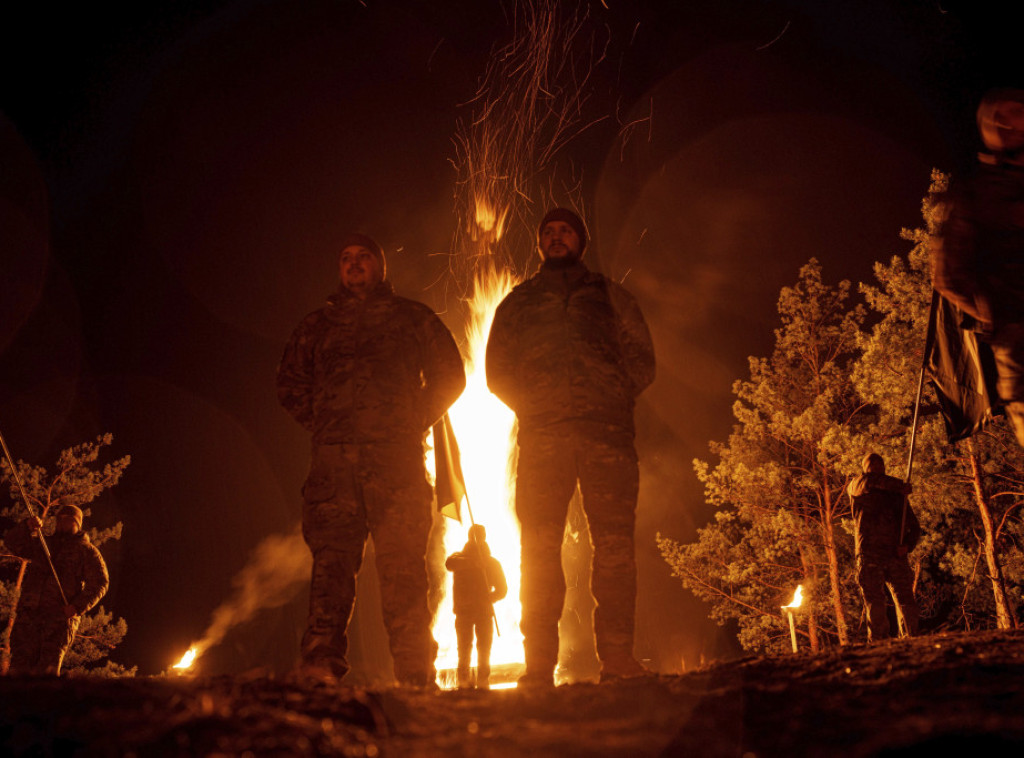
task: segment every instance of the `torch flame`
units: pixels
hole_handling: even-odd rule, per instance
[[[803,589],[801,583],[796,589],[794,593],[793,599],[790,604],[781,607],[794,609],[800,607],[803,601]]]
[[[172,668],[182,671],[189,669],[192,666],[198,655],[197,647],[191,646],[182,657],[179,662],[173,665]]]

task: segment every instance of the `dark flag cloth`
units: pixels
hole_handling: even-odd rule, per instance
[[[949,441],[953,442],[969,437],[979,431],[992,420],[994,414],[1001,412],[996,389],[996,371],[994,357],[990,346],[979,339],[975,332],[961,328],[964,316],[961,311],[943,297],[936,296],[937,303],[934,316],[934,337],[926,348],[925,364],[927,375],[937,394]]]
[[[446,412],[441,420],[433,426],[435,462],[435,489],[438,510],[445,516],[461,522],[461,504],[467,493],[461,466],[460,456],[457,442],[449,416]]]

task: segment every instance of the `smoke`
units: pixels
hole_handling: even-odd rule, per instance
[[[194,646],[198,655],[221,642],[230,630],[250,620],[260,611],[280,607],[293,599],[309,580],[311,573],[312,557],[303,539],[300,522],[288,533],[268,536],[253,550],[247,563],[232,580],[233,592],[230,598],[213,611],[210,624],[202,639]]]

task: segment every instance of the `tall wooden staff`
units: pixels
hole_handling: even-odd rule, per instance
[[[926,337],[916,396],[912,425],[912,430],[905,481],[909,484],[911,480],[916,443],[919,410],[922,396],[927,366],[936,335],[937,313],[941,295],[933,288],[926,333]],[[905,530],[908,502],[907,497],[904,496],[901,520],[900,541],[902,545]]]
[[[9,463],[12,475],[16,483],[22,499],[27,510],[31,517],[38,519],[28,499],[21,481],[15,462],[1,432],[0,434],[0,445],[6,458]],[[65,606],[69,605],[68,601],[53,563],[51,555],[41,529],[37,529],[36,533],[50,569],[55,580],[62,599]]]

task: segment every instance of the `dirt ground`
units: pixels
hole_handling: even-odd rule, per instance
[[[372,691],[342,686],[303,686],[264,677],[93,679],[0,679],[0,754],[16,756],[80,755],[85,756],[517,756],[843,756],[936,755],[961,750],[981,756],[1024,755],[1024,632],[982,632],[937,635],[870,646],[857,644],[830,654],[748,658],[677,676],[659,676],[602,684],[575,684],[552,689],[441,692],[396,688]]]

